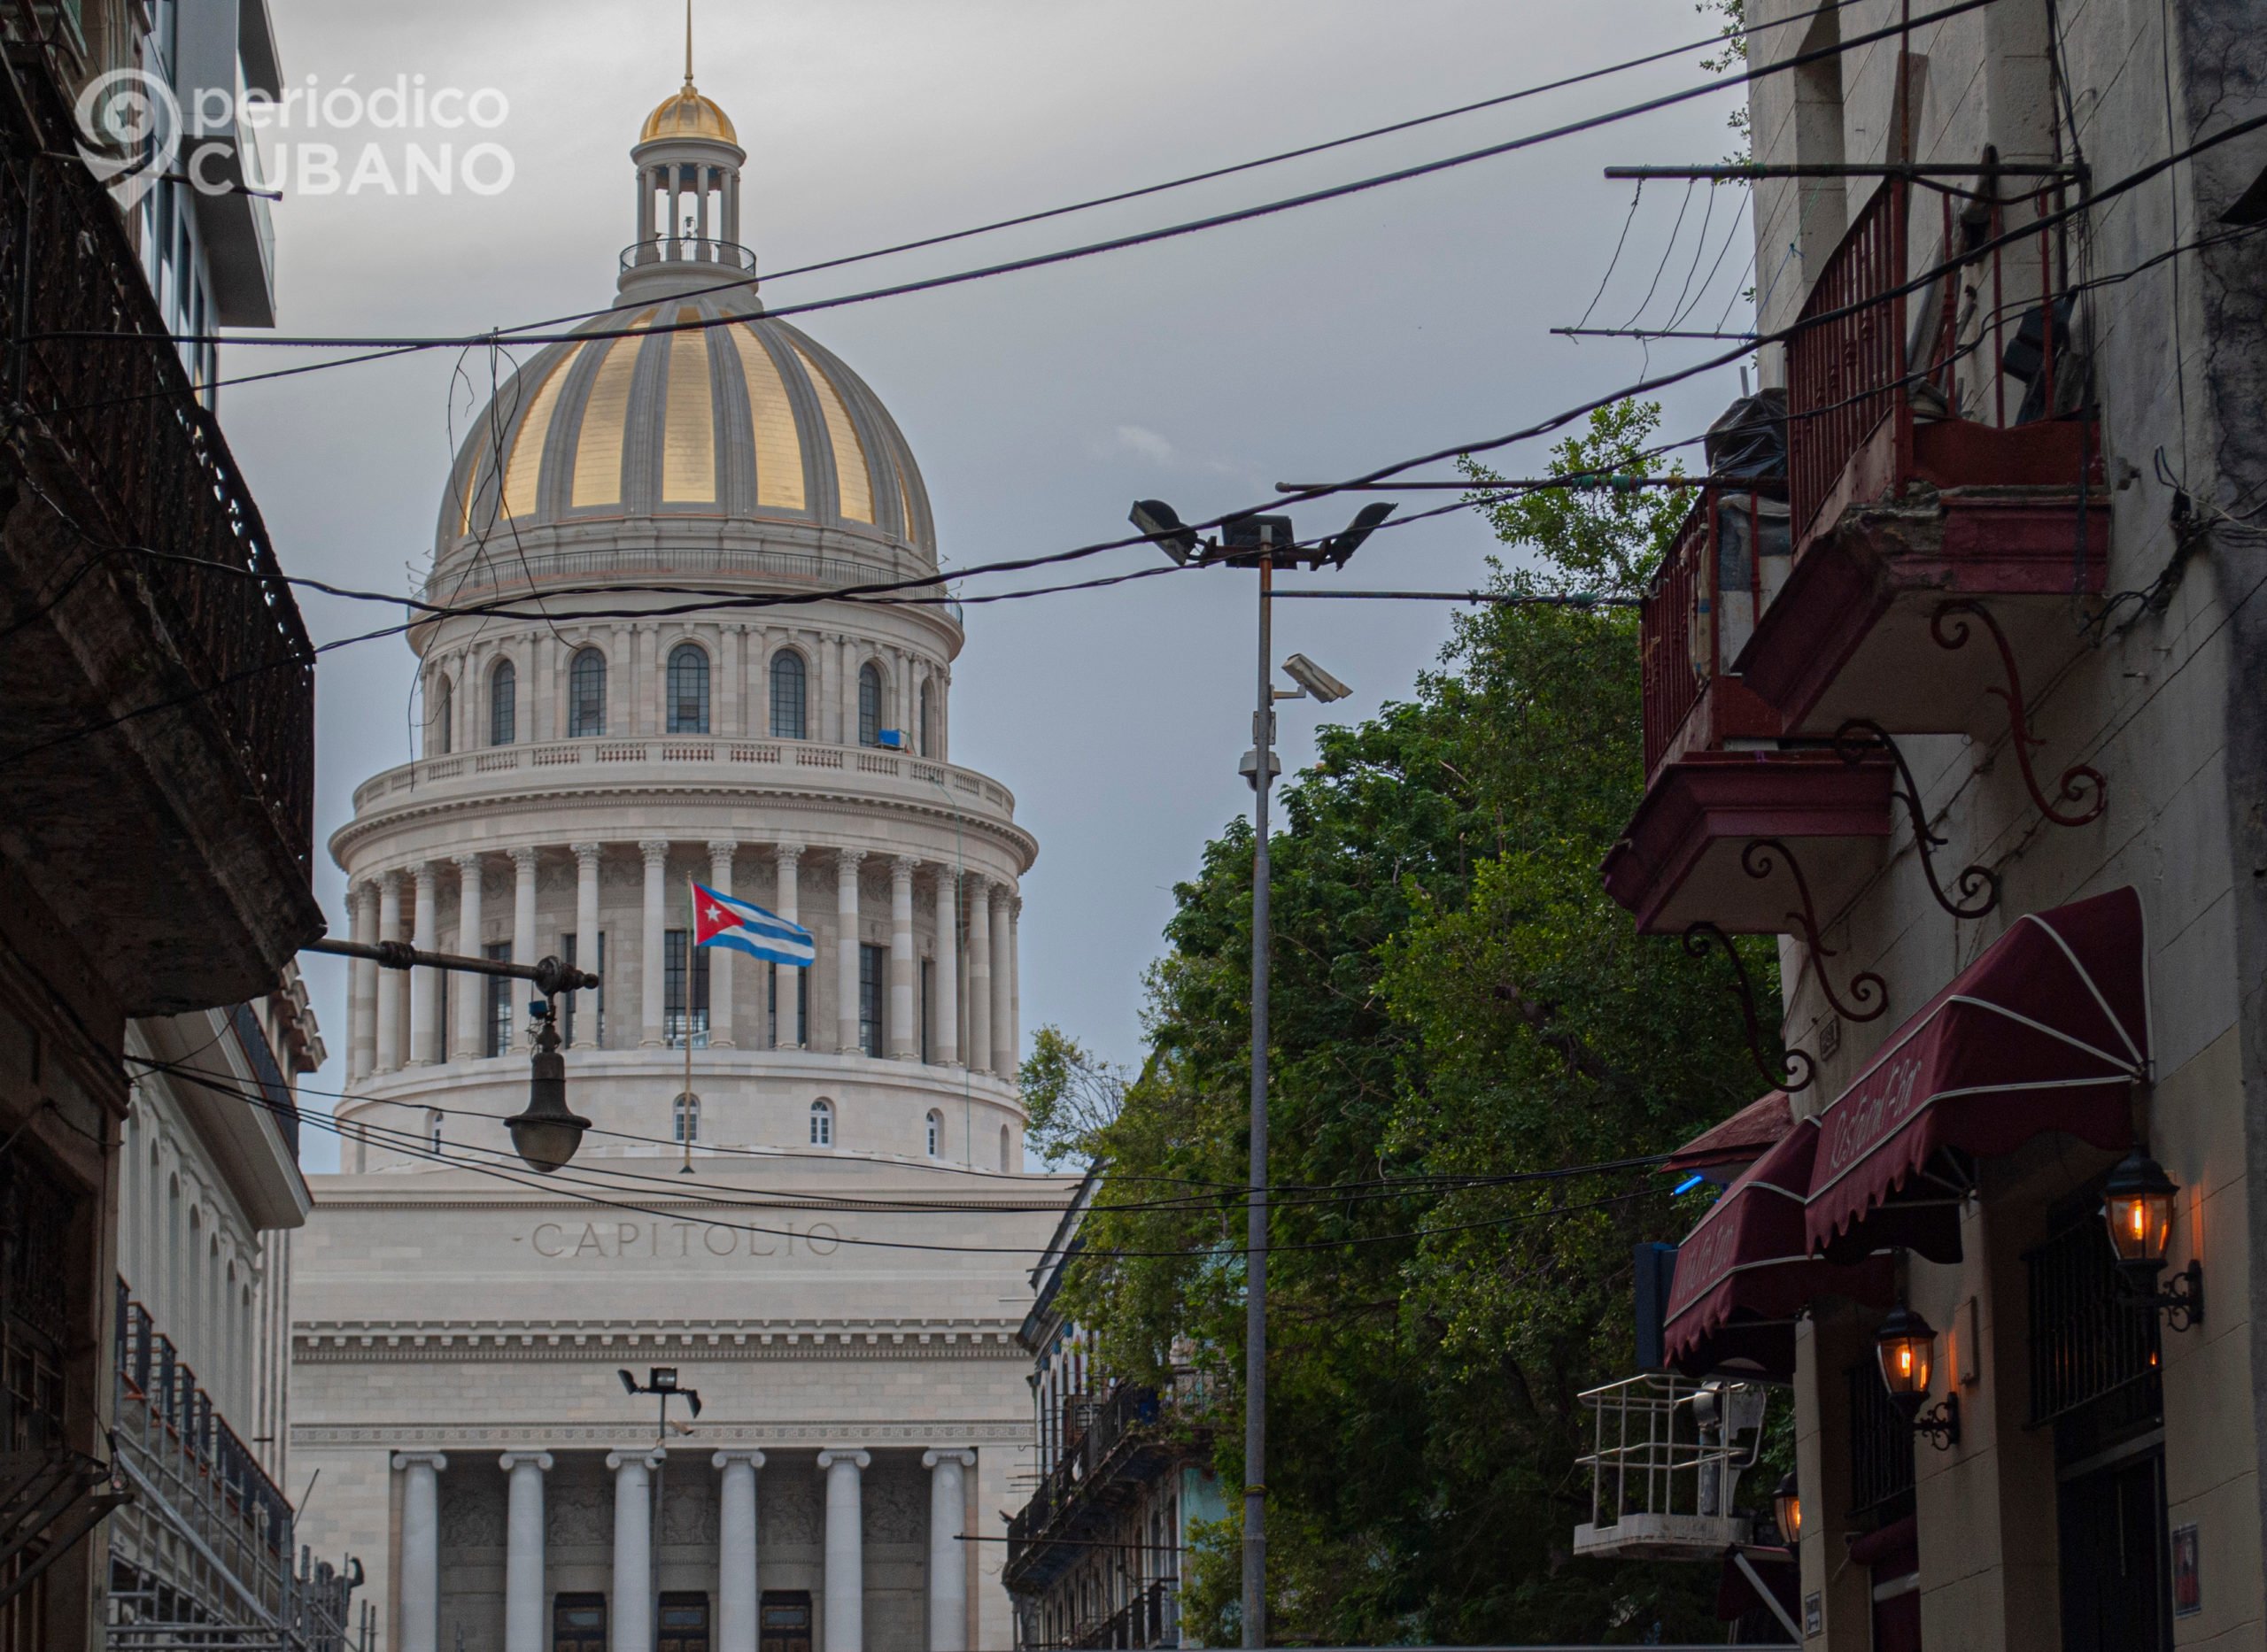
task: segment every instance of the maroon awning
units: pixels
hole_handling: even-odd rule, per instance
[[[1694,1229],[1678,1250],[1665,1326],[1665,1350],[1671,1365],[1693,1376],[1725,1369],[1749,1369],[1780,1377],[1791,1376],[1794,1363],[1793,1317],[1814,1298],[1830,1293],[1885,1304],[1893,1295],[1892,1262],[1887,1256],[1867,1258],[1852,1266],[1837,1266],[1813,1254],[1805,1235],[1804,1208],[1820,1137],[1814,1121],[1801,1121],[1735,1181]]]
[[[2142,910],[2138,893],[2129,887],[2039,914],[2025,915],[1886,1041],[1857,1079],[1818,1118],[1818,1146],[1809,1185],[1804,1247],[1845,1254],[1893,1242],[1939,1256],[1957,1254],[1956,1213],[1951,1198],[1900,1208],[1894,1199],[1940,1149],[1982,1156],[2007,1154],[2045,1131],[2066,1132],[2109,1151],[2131,1144],[2130,1086],[2148,1073],[2149,1044]]]

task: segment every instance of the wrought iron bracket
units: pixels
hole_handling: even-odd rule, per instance
[[[2118,1299],[2123,1305],[2138,1311],[2163,1312],[2169,1328],[2180,1332],[2201,1324],[2204,1316],[2204,1288],[2201,1262],[2193,1259],[2186,1268],[2173,1276],[2169,1289],[2163,1292],[2137,1288],[2122,1271],[2119,1276]]]
[[[2049,822],[2065,827],[2081,827],[2099,818],[2106,807],[2106,778],[2088,764],[2073,764],[2058,777],[2058,795],[2062,802],[2083,812],[2068,813],[2046,796],[2031,763],[2031,749],[2045,743],[2030,734],[2018,666],[2006,634],[1984,603],[1966,598],[1941,604],[1930,620],[1931,635],[1938,646],[1951,652],[1964,647],[1971,632],[1964,620],[1971,616],[1986,629],[1997,649],[2006,677],[2006,686],[1992,686],[1985,691],[2007,706],[2012,745],[2023,781],[2034,804]]]
[[[1777,868],[1775,854],[1784,864],[1796,886],[1800,908],[1786,914],[1814,960],[1823,961],[1838,954],[1824,944],[1813,899],[1797,859],[1784,841],[1774,838],[1750,840],[1742,852],[1741,865],[1747,876],[1759,881],[1769,878]],[[1830,1007],[1845,1021],[1863,1024],[1885,1014],[1889,1001],[1886,984],[1880,976],[1869,971],[1858,973],[1849,982],[1850,1004],[1843,1001],[1821,961],[1817,972],[1821,988]]]
[[[1750,1054],[1758,1070],[1770,1085],[1791,1094],[1807,1089],[1816,1080],[1815,1064],[1807,1053],[1799,1049],[1786,1050],[1783,1062],[1774,1063],[1767,1055],[1752,984],[1729,936],[1719,926],[1704,920],[1692,922],[1684,932],[1683,946],[1690,957],[1705,958],[1712,945],[1721,947],[1733,966],[1737,984],[1730,989],[1740,1003]]]
[[[1938,1451],[1948,1451],[1958,1443],[1960,1437],[1960,1406],[1957,1393],[1949,1393],[1935,1407],[1914,1417],[1911,1425],[1915,1436],[1925,1439]]]
[[[1961,869],[1954,879],[1961,899],[1948,897],[1934,865],[1932,851],[1945,845],[1946,839],[1930,829],[1917,784],[1898,745],[1886,730],[1870,719],[1852,719],[1843,724],[1835,736],[1835,748],[1844,763],[1855,767],[1875,750],[1886,751],[1894,764],[1899,784],[1892,788],[1892,797],[1906,805],[1913,830],[1916,849],[1929,888],[1939,907],[1956,918],[1973,919],[1987,915],[2000,902],[2002,889],[1998,873],[1974,862]]]

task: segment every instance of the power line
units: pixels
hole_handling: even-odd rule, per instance
[[[980,266],[764,310],[775,320],[942,289],[1175,239],[1402,183],[1574,135],[1726,90],[1737,82],[1719,79],[1458,154],[1200,218]],[[569,344],[708,329],[739,324],[748,317],[730,314],[636,326],[588,328],[563,333],[521,331],[429,336],[180,335],[109,330],[77,330],[41,335],[31,341],[159,341],[197,345],[228,344],[254,347],[398,351],[472,348],[505,343],[522,344]],[[1745,83],[1784,73],[1993,4],[1995,0],[1956,0],[1937,10],[1746,72]]]
[[[565,1171],[545,1176],[465,1159],[413,1141],[390,1145],[390,1150],[551,1196],[567,1203],[763,1237],[809,1239],[809,1233],[723,1220],[676,1208],[664,1208],[568,1190],[584,1184]],[[1382,1234],[1363,1234],[1335,1239],[1272,1244],[1265,1247],[1270,1254],[1347,1249],[1358,1245],[1406,1242],[1459,1232],[1508,1227],[1661,1195],[1657,1189],[1642,1188],[1605,1198],[1509,1216]],[[1053,1250],[1052,1239],[1028,1246],[980,1246],[860,1238],[837,1233],[830,1242],[866,1248],[962,1254],[1042,1256]],[[205,1086],[277,1115],[290,1116],[346,1140],[356,1128],[321,1114],[304,1114],[208,1076],[199,1076]],[[1194,1255],[1244,1254],[1244,1247],[1209,1244],[1195,1249],[1146,1250],[1081,1248],[1079,1255],[1091,1260],[1185,1259]],[[715,1204],[704,1193],[700,1203]]]

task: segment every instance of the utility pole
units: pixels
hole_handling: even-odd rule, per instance
[[[1273,555],[1264,550],[1258,560],[1257,695],[1253,723],[1254,848],[1252,899],[1249,1179],[1247,1221],[1247,1328],[1244,1509],[1242,1555],[1242,1645],[1248,1648],[1265,1645],[1265,1386],[1267,1241],[1267,1121],[1270,958],[1271,951],[1269,804],[1273,769],[1274,692],[1271,658]]]

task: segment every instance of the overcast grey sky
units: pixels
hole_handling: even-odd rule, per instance
[[[1551,336],[1585,311],[1629,220],[1627,244],[1593,322],[1621,326],[1640,311],[1657,325],[1706,278],[1744,194],[1655,185],[1636,214],[1605,164],[1714,160],[1727,151],[1730,87],[1718,96],[1423,180],[1153,247],[811,317],[801,324],[856,367],[894,412],[925,472],[948,564],[1043,552],[1121,533],[1129,500],[1157,494],[1194,517],[1261,500],[1277,481],[1322,478],[1510,429],[1639,376],[1642,345]],[[745,232],[771,270],[1141,184],[1476,99],[1706,35],[1691,0],[707,0],[698,8],[698,81],[734,118],[747,151]],[[669,0],[271,0],[288,75],[366,88],[422,73],[428,87],[499,88],[511,112],[493,133],[326,132],[344,151],[488,136],[511,151],[515,175],[501,195],[295,194],[275,211],[282,329],[291,333],[466,331],[603,305],[630,223],[628,149],[641,119],[681,75],[682,11]],[[1053,1021],[1115,1059],[1138,1059],[1141,974],[1203,842],[1249,801],[1234,765],[1248,741],[1252,609],[1250,577],[1225,572],[971,610],[956,680],[955,757],[1010,784],[1042,852],[1024,888],[1024,1027]],[[451,357],[435,354],[223,390],[223,417],[291,571],[404,591],[429,547],[452,446]],[[1709,78],[1691,58],[1249,175],[967,243],[764,287],[778,305],[1188,218],[1482,145]],[[411,655],[392,640],[327,655],[319,680],[318,832],[336,830],[360,779],[409,755]],[[1307,652],[1356,688],[1329,716],[1349,722],[1406,692],[1448,635],[1439,606],[1313,603],[1279,608],[1277,653]],[[1460,514],[1377,538],[1353,567],[1363,585],[1469,587],[1494,544],[1479,520]],[[1743,325],[1750,248],[1742,230],[1684,326]],[[308,968],[332,1058],[310,1091],[335,1089],[344,1071],[344,971],[320,959]],[[1737,390],[1729,367],[1666,395],[1670,433],[1694,434]],[[319,639],[376,623],[369,607],[310,597],[306,611]],[[1281,720],[1287,768],[1310,755],[1318,710],[1293,701]],[[282,351],[228,350],[224,372],[285,366]],[[1303,506],[1303,529],[1335,527],[1358,500]],[[324,856],[318,890],[342,931],[341,877]],[[1656,344],[1654,367],[1697,359],[1711,346]],[[1513,475],[1546,463],[1538,443],[1498,457]],[[330,1162],[329,1139],[313,1134],[310,1166]],[[484,392],[486,357],[460,364]]]

